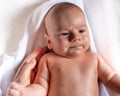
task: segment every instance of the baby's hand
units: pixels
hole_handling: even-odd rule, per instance
[[[8,87],[6,96],[24,96],[24,88],[26,87],[15,82],[11,82],[13,83],[10,83],[9,87]]]

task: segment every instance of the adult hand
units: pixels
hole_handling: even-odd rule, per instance
[[[22,63],[18,69],[14,80],[15,81],[19,83],[24,85],[25,86],[29,85],[30,84],[34,81],[34,78],[36,74],[37,70],[37,65],[41,57],[47,52],[47,48],[45,46],[44,48],[40,47],[36,49],[31,53],[30,53]]]

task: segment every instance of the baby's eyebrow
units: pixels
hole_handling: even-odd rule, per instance
[[[61,32],[71,30],[71,28],[62,26],[59,26],[59,27],[55,29],[59,32]],[[85,24],[79,25],[81,24],[78,24],[74,26],[78,29],[83,28],[87,28],[87,25]]]
[[[61,26],[57,28],[57,31],[61,31],[60,32],[62,31],[66,31],[70,29],[68,28],[66,28],[62,26]]]
[[[59,33],[68,32],[68,30],[67,30],[62,29],[57,32]]]
[[[78,28],[84,27],[88,27],[87,26],[86,24],[78,25],[80,24],[76,25]]]

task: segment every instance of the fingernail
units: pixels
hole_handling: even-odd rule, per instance
[[[25,62],[28,63],[32,62],[31,61],[31,59],[29,59]]]
[[[30,62],[31,64],[35,64],[36,62],[35,58],[34,60],[33,58]]]

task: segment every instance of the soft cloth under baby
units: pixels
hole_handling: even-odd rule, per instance
[[[40,5],[36,10],[32,12],[28,18],[26,25],[26,27],[23,38],[22,39],[19,44],[19,46],[16,52],[9,54],[4,55],[4,57],[0,66],[0,96],[4,96],[8,85],[10,81],[12,81],[14,76],[16,72],[16,70],[18,66],[25,56],[31,52],[34,49],[39,46],[45,46],[46,44],[44,37],[45,32],[42,21],[43,21],[44,17],[49,10],[50,8],[59,3],[66,2],[68,2],[74,4],[82,9],[86,17],[86,13],[85,13],[83,4],[82,0],[50,0]],[[91,42],[91,51],[96,51],[95,42],[94,44],[93,36],[91,32],[90,27],[88,23],[87,16],[86,18],[87,24],[90,32]],[[100,84],[100,92],[101,96],[109,96],[104,86]]]

